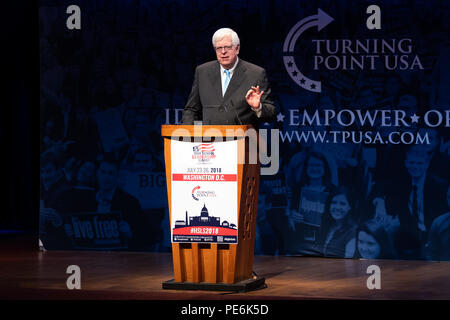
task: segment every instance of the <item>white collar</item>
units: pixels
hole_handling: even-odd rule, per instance
[[[413,185],[417,186],[418,191],[423,189],[426,177],[426,173],[427,175],[426,171],[416,182],[415,184],[412,180],[412,185],[415,186]]]
[[[235,63],[232,68],[228,69],[225,69],[220,63],[221,74],[223,74],[225,70],[229,70],[230,71],[230,75],[233,74],[234,71],[239,61],[239,59],[240,58],[236,57],[237,58]]]
[[[100,190],[98,191],[96,195],[97,201],[102,200],[108,200],[112,201],[113,198],[116,190],[117,188],[117,186],[115,186],[112,191],[107,192]]]

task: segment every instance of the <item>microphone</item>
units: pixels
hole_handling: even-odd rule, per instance
[[[235,106],[234,105],[233,100],[230,100],[231,105],[233,109],[240,124],[241,125],[243,125],[241,120],[238,114]]]

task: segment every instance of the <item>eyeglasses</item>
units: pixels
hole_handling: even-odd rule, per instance
[[[232,50],[233,46],[231,45],[229,46],[215,47],[216,52],[222,52],[224,49],[226,53],[227,52],[231,50]]]

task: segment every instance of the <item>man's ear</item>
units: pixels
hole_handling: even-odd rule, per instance
[[[239,43],[236,47],[237,54],[239,54],[240,46],[240,45]]]

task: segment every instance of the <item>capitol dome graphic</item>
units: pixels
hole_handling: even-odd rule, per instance
[[[236,224],[231,224],[227,221],[220,222],[220,217],[210,216],[205,203],[202,209],[199,216],[195,216],[189,217],[186,210],[186,220],[177,220],[175,223],[175,228],[181,228],[189,226],[206,226],[223,227],[227,228],[236,229]]]

